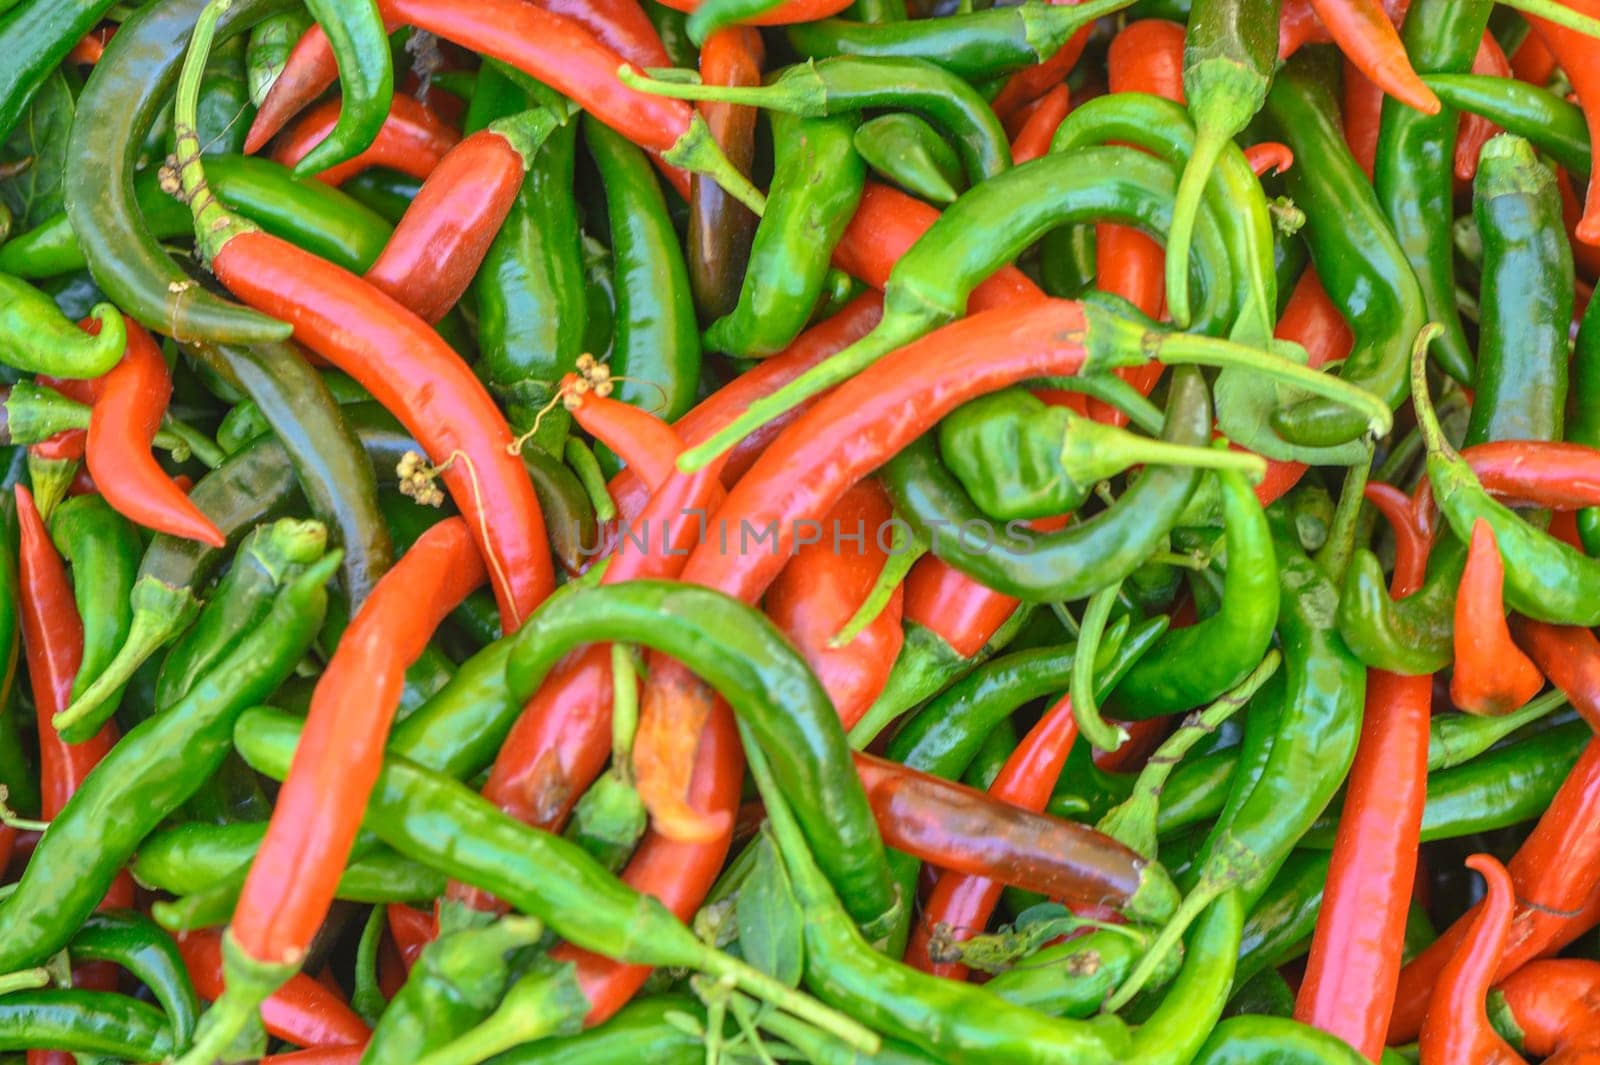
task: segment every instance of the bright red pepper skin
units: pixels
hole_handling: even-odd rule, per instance
[[[425,180],[460,138],[458,134],[429,109],[411,97],[401,94],[394,96],[389,115],[373,144],[354,158],[319,173],[316,178],[336,188],[355,175],[373,166],[383,166]],[[330,133],[338,119],[339,105],[336,99],[313,109],[282,140],[273,154],[274,160],[288,166],[294,166]]]
[[[1441,972],[1421,1031],[1420,1048],[1422,1065],[1453,1065],[1458,1062],[1471,1062],[1475,1065],[1516,1065],[1524,1060],[1490,1025],[1484,1005],[1500,953],[1506,944],[1515,906],[1515,893],[1509,872],[1490,855],[1479,854],[1467,859],[1467,866],[1481,873],[1488,882],[1487,896],[1471,926]]]
[[[1600,44],[1597,39],[1529,15],[1528,20],[1540,40],[1569,78],[1584,112],[1597,165],[1592,167],[1587,199],[1583,217],[1576,230],[1576,238],[1584,244],[1600,245]],[[1573,0],[1568,6],[1592,18],[1600,17],[1600,3],[1595,0]]]
[[[1516,616],[1511,621],[1511,636],[1556,688],[1560,689],[1580,716],[1600,732],[1600,641],[1590,629],[1574,626],[1560,626]]]
[[[268,1034],[301,1047],[315,1048],[364,1045],[371,1032],[346,1003],[313,977],[302,973],[293,977],[262,1005],[262,1019]],[[178,938],[178,945],[191,980],[200,997],[213,1000],[221,996],[224,986],[222,967],[222,937],[220,931],[209,929],[187,933]]]
[[[1474,714],[1498,715],[1516,711],[1543,688],[1544,678],[1535,665],[1514,643],[1506,623],[1503,597],[1504,567],[1492,528],[1481,517],[1474,525],[1456,602],[1454,633],[1455,660],[1451,683],[1451,698],[1459,709]]]
[[[1502,999],[1521,1033],[1520,1045],[1527,1054],[1542,1058],[1550,1057],[1566,1048],[1593,1047],[1600,1021],[1600,963],[1586,959],[1568,958],[1531,962],[1497,984],[1494,990]]]

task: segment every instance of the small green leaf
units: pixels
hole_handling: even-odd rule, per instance
[[[764,835],[759,842],[753,870],[739,891],[736,912],[741,953],[752,966],[792,987],[798,986],[803,962],[803,916],[782,863],[769,836]]]
[[[42,84],[15,130],[0,149],[0,164],[32,160],[20,173],[0,182],[0,200],[14,213],[16,231],[25,231],[63,210],[67,143],[75,110],[74,100],[66,78],[57,70]]]

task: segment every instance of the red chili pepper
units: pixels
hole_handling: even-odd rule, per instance
[[[261,1065],[358,1065],[365,1051],[365,1044],[351,1046],[327,1046],[276,1054],[268,1055],[260,1059]]]
[[[682,577],[752,603],[767,589],[793,548],[797,522],[826,514],[849,487],[969,398],[1034,377],[1072,375],[1084,364],[1084,319],[1080,306],[1066,301],[1044,300],[977,314],[949,325],[894,352],[823,397],[774,441],[711,518],[713,532],[733,536],[748,528],[776,531],[773,551],[730,552],[715,534],[690,556]],[[693,747],[711,697],[668,699],[659,694],[664,671],[654,670],[646,689],[635,751],[638,787],[662,831],[685,836],[727,827],[673,821],[671,811],[681,811]]]
[[[1596,730],[1600,732],[1600,641],[1590,629],[1574,626],[1559,626],[1514,615],[1511,620],[1511,634],[1517,645],[1532,659],[1533,663],[1567,698],[1575,710]]]
[[[1393,20],[1377,0],[1311,0],[1311,6],[1347,59],[1387,94],[1427,114],[1437,114],[1442,107],[1438,98],[1423,82],[1412,67]]]
[[[1281,9],[1279,27],[1279,60],[1287,60],[1306,44],[1321,43],[1331,43],[1332,38],[1312,7],[1311,0],[1283,0]]]
[[[82,38],[67,55],[65,63],[95,66],[103,55],[106,45],[117,30],[115,26],[106,26],[91,31]]]
[[[764,597],[765,612],[803,655],[829,695],[846,730],[860,720],[884,686],[903,642],[903,591],[898,586],[874,620],[847,644],[835,648],[830,641],[848,623],[873,589],[889,556],[893,509],[881,485],[869,479],[853,486],[818,524],[816,540],[800,547],[775,579]]]
[[[1062,84],[1052,89],[1030,106],[1026,119],[1014,138],[1011,146],[1014,165],[1020,165],[1048,154],[1054,133],[1071,109],[1071,93],[1068,85]]]
[[[292,977],[263,1004],[261,1014],[266,1031],[274,1037],[307,1048],[363,1046],[372,1034],[366,1025],[339,995],[308,974],[300,973]],[[222,956],[222,932],[209,929],[186,933],[177,939],[183,962],[196,991],[203,999],[216,1000],[224,990]]]
[[[1246,148],[1244,152],[1247,162],[1256,176],[1260,177],[1269,173],[1282,174],[1292,168],[1294,161],[1293,151],[1288,146],[1279,142],[1262,142]]]
[[[628,61],[645,68],[670,66],[670,58],[653,23],[637,0],[537,0],[540,7],[579,23],[607,47]]]
[[[1472,531],[1466,565],[1460,582],[1455,609],[1454,640],[1455,660],[1450,690],[1453,703],[1464,712],[1487,715],[1502,715],[1520,708],[1543,688],[1544,679],[1535,665],[1513,642],[1506,622],[1503,596],[1504,566],[1495,536],[1487,521],[1479,518]]]
[[[745,24],[757,26],[777,26],[818,20],[831,17],[849,7],[852,0],[788,0],[772,9],[745,21]],[[660,0],[664,6],[680,12],[691,13],[699,6],[700,0]]]
[[[1476,175],[1479,158],[1483,145],[1500,131],[1498,126],[1484,117],[1464,112],[1460,119],[1454,158],[1455,177],[1462,182],[1471,182]],[[1493,34],[1486,31],[1475,56],[1472,68],[1472,74],[1507,78],[1512,76],[1511,65]]]
[[[1078,733],[1069,697],[1064,696],[1042,716],[1009,756],[988,790],[991,798],[1037,813],[1045,809]],[[957,962],[935,962],[928,953],[935,929],[943,924],[957,941],[973,937],[986,927],[1005,885],[985,877],[949,872],[942,872],[913,929],[905,957],[906,963],[927,972],[957,980],[966,978],[967,967]]]
[[[1585,959],[1567,958],[1531,962],[1498,983],[1495,989],[1503,998],[1506,1007],[1522,1033],[1521,1044],[1524,1051],[1536,1057],[1547,1057],[1569,1047],[1592,1046],[1600,1024],[1600,962]]]
[[[365,276],[367,281],[428,322],[436,323],[456,304],[472,280],[522,187],[526,163],[521,153],[501,132],[483,129],[460,142],[434,166],[384,248]]]
[[[1572,178],[1564,168],[1556,168],[1557,188],[1562,200],[1563,220],[1571,240],[1575,264],[1580,274],[1591,278],[1600,277],[1600,246],[1582,241],[1577,234],[1577,230],[1584,217],[1584,204],[1580,202],[1575,192]]]
[[[1567,75],[1584,113],[1594,151],[1586,209],[1582,220],[1576,229],[1576,237],[1581,243],[1600,246],[1600,41],[1583,33],[1555,25],[1541,18],[1525,16],[1539,38]],[[1569,0],[1568,7],[1592,18],[1600,18],[1600,0]]]
[[[1396,541],[1396,562],[1390,588],[1391,597],[1399,598],[1410,594],[1422,584],[1430,547],[1429,537],[1415,517],[1411,498],[1397,488],[1383,482],[1369,482],[1364,491],[1364,498],[1375,506],[1389,524]]]
[[[235,234],[213,255],[212,266],[221,283],[250,306],[294,325],[296,339],[354,378],[413,433],[439,468],[455,502],[467,519],[490,572],[506,632],[514,631],[553,588],[553,571],[542,518],[533,489],[519,459],[509,451],[513,436],[494,400],[453,350],[424,322],[350,273],[264,233],[248,231]]]
[[[277,800],[267,833],[248,875],[230,926],[230,935],[249,957],[271,964],[296,963],[323,920],[332,901],[343,858],[354,841],[367,796],[377,778],[389,725],[397,708],[406,669],[419,656],[444,616],[487,577],[464,519],[453,518],[431,527],[378,583],[345,632],[317,684],[301,741]]]
[[[1537,507],[1565,512],[1600,504],[1600,449],[1559,441],[1509,440],[1488,442],[1463,449],[1462,453],[1486,491],[1511,506]],[[1421,527],[1431,532],[1437,520],[1437,510],[1427,478],[1422,479],[1415,491],[1411,505]]]
[[[1019,601],[988,588],[930,554],[923,557],[912,568],[905,583],[904,620],[922,626],[937,635],[963,659],[969,659],[978,654],[1016,609]]]
[[[881,292],[895,263],[929,229],[939,216],[937,209],[903,192],[874,182],[868,182],[857,210],[833,252],[833,265]],[[1045,298],[1038,286],[1014,266],[1008,265],[997,271],[973,292],[967,309],[971,313],[1011,303],[1035,301]]]
[[[1363,74],[1351,60],[1345,59],[1344,67],[1342,111],[1345,139],[1352,153],[1370,182],[1373,176],[1384,94],[1384,90]]]
[[[1553,75],[1558,64],[1556,58],[1538,34],[1530,33],[1523,40],[1511,57],[1510,62],[1514,74],[1518,79],[1540,87],[1547,85]]]
[[[882,317],[882,296],[871,290],[848,303],[838,313],[801,334],[783,353],[764,359],[695,406],[672,426],[686,447],[700,443],[730,423],[754,401],[768,395],[823,360],[867,334]],[[772,421],[744,439],[729,452],[723,467],[724,479],[736,482],[775,437],[802,412],[803,406]],[[607,486],[620,514],[631,520],[642,511],[650,495],[647,483],[632,470],[624,468]]]
[[[1508,936],[1516,900],[1510,874],[1492,855],[1476,854],[1467,859],[1466,865],[1483,875],[1487,882],[1487,896],[1471,926],[1440,973],[1421,1031],[1420,1048],[1423,1065],[1452,1065],[1469,1061],[1477,1065],[1511,1065],[1525,1060],[1492,1028],[1483,1004],[1492,983],[1497,962]]]
[[[386,908],[387,925],[405,969],[408,973],[422,951],[438,934],[438,923],[435,913],[402,904],[389,904]]]
[[[1516,891],[1517,907],[1495,978],[1503,978],[1527,961],[1555,951],[1600,921],[1600,738],[1589,743],[1547,809],[1508,865]],[[1464,937],[1479,907],[1474,907],[1402,969],[1387,1042],[1404,1043],[1415,1038],[1422,1024],[1429,997],[1443,969]]]
[[[1077,32],[1049,59],[1013,74],[992,101],[992,109],[1004,121],[1020,108],[1044,95],[1063,82],[1081,57],[1087,43],[1091,26],[1085,26]],[[1051,0],[1052,3],[1064,3],[1070,0]]]
[[[1181,103],[1185,100],[1182,80],[1184,27],[1162,20],[1144,20],[1129,24],[1114,38],[1108,50],[1107,67],[1110,92],[1145,92]],[[1126,298],[1148,317],[1159,317],[1165,301],[1165,254],[1162,245],[1135,228],[1104,223],[1096,225],[1097,288]],[[1158,364],[1118,369],[1117,374],[1147,396],[1153,390],[1164,369]],[[1092,400],[1086,408],[1094,420],[1118,426],[1126,424],[1127,415],[1116,407]]]
[[[93,405],[85,452],[88,467],[111,507],[137,524],[178,537],[195,540],[217,548],[225,546],[225,537],[161,468],[150,452],[171,394],[171,376],[154,338],[131,319],[127,319],[127,349],[119,363],[95,383]]]
[[[428,108],[409,96],[395,93],[389,114],[372,145],[353,158],[318,174],[319,180],[336,187],[357,174],[374,166],[387,167],[419,179],[426,179],[459,140],[459,134]],[[292,167],[330,134],[339,118],[340,104],[336,98],[314,108],[281,140],[273,154],[275,161]]]

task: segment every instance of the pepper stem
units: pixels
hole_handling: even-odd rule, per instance
[[[1069,689],[1073,712],[1080,734],[1097,749],[1114,751],[1128,739],[1127,729],[1107,722],[1101,714],[1095,696],[1095,672],[1101,641],[1122,584],[1120,580],[1092,595],[1086,607],[1073,660]]]
[[[1165,274],[1166,297],[1173,322],[1181,328],[1186,328],[1192,319],[1189,295],[1189,253],[1201,201],[1218,158],[1231,138],[1226,129],[1204,122],[1197,130],[1194,148],[1184,169],[1176,191],[1166,243]]]
[[[1114,1013],[1125,1007],[1163,965],[1167,954],[1181,942],[1189,927],[1210,904],[1228,890],[1230,886],[1203,883],[1186,897],[1129,974],[1104,1005],[1102,1013]]]
[[[1414,342],[1411,357],[1411,378],[1413,402],[1417,423],[1427,451],[1431,453],[1438,453],[1459,461],[1460,455],[1445,437],[1430,396],[1426,378],[1426,352],[1432,342],[1444,333],[1443,326],[1429,322],[1421,331]]]
[[[718,144],[703,116],[696,112],[691,119],[690,126],[661,157],[665,162],[689,171],[706,175],[759,218],[765,213],[767,199],[727,157]]]
[[[582,1019],[592,1007],[574,977],[572,962],[546,967],[539,967],[526,973],[506,992],[500,1004],[490,1016],[464,1034],[422,1056],[415,1065],[476,1065],[515,1047],[554,1035],[574,1033],[581,1028]]]
[[[163,615],[153,610],[136,608],[125,642],[100,674],[78,693],[70,705],[52,717],[52,726],[70,742],[78,742],[72,736],[91,737],[116,709],[110,695],[127,683],[145,660],[186,626],[195,604],[185,591],[171,595],[178,613]]]
[[[618,69],[618,78],[631,88],[648,94],[695,102],[714,102],[763,108],[808,117],[825,117],[827,105],[827,90],[825,82],[815,69],[815,60],[808,60],[805,64],[793,67],[772,83],[760,86],[737,86],[707,85],[697,80],[680,80],[676,77],[654,77],[625,64]]]
[[[1369,431],[1376,436],[1387,435],[1393,423],[1393,414],[1382,398],[1339,377],[1320,372],[1281,356],[1221,339],[1182,333],[1162,334],[1156,341],[1154,357],[1164,365],[1183,365],[1188,364],[1247,369],[1264,377],[1279,381],[1353,409],[1365,416]]]
[[[1146,465],[1185,466],[1195,469],[1238,472],[1253,483],[1259,483],[1265,476],[1267,465],[1265,460],[1252,452],[1234,450],[1221,447],[1176,444],[1120,431],[1114,449],[1108,448],[1101,453],[1107,467],[1116,466],[1115,472]]]
[[[1592,38],[1600,38],[1600,20],[1553,0],[1500,0],[1506,6],[1523,14],[1539,18],[1561,27]]]
[[[38,967],[0,975],[0,995],[22,990],[28,990],[46,987],[51,983],[50,973],[46,968]]]
[[[223,936],[223,962],[225,989],[201,1018],[192,1046],[172,1065],[210,1065],[219,1060],[232,1060],[226,1054],[252,1023],[259,1024],[261,1005],[299,969],[298,963],[268,963],[251,957],[237,941],[229,929]]]

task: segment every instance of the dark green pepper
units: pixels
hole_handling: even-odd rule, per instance
[[[306,0],[306,7],[324,31],[338,64],[341,105],[335,127],[296,164],[295,172],[302,176],[314,175],[351,159],[372,145],[389,114],[394,88],[394,77],[389,40],[377,0]]]
[[[135,527],[96,494],[67,499],[56,507],[50,519],[51,538],[58,552],[71,566],[75,600],[84,628],[82,663],[72,689],[73,697],[79,696],[115,656],[127,636],[131,620],[129,600],[143,547]],[[86,741],[98,731],[104,717],[97,717],[60,730],[62,739],[70,743]],[[108,707],[114,707],[119,699],[114,695],[107,700]]]
[[[160,1010],[128,996],[109,992],[47,989],[14,991],[0,997],[0,1050],[57,1050],[84,1055],[138,1061],[159,1061],[177,1050],[167,1018]]]
[[[148,988],[164,1011],[176,1045],[185,1046],[192,1040],[199,1014],[199,1003],[176,944],[168,934],[147,918],[135,912],[114,910],[95,913],[86,920],[67,947],[73,962],[110,962],[116,964]]]
[[[1488,118],[1507,132],[1526,138],[1561,166],[1576,175],[1587,176],[1592,165],[1590,142],[1582,110],[1548,90],[1516,79],[1461,73],[1442,75],[1425,75],[1423,80],[1448,106]]]

